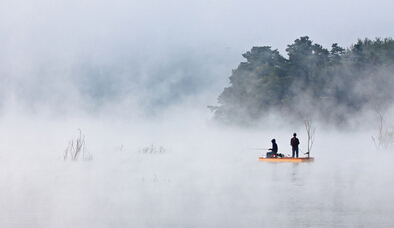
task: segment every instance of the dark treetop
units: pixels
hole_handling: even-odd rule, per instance
[[[307,35],[295,40],[293,44],[289,45],[286,50],[288,58],[283,57],[276,49],[272,50],[270,46],[254,47],[243,55],[246,61],[240,63],[237,69],[232,70],[232,74],[229,78],[231,85],[223,90],[218,99],[218,106],[208,106],[214,114],[213,120],[225,123],[238,124],[249,124],[265,117],[268,112],[278,112],[281,116],[296,117],[317,115],[320,119],[338,124],[344,123],[349,117],[362,111],[366,106],[370,107],[372,102],[377,102],[383,106],[389,106],[393,101],[394,71],[394,41],[390,38],[370,40],[369,39],[359,40],[349,48],[345,49],[334,43],[329,50],[311,41]]]

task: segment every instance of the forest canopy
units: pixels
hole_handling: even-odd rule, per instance
[[[242,55],[247,60],[239,64],[238,68],[233,70],[229,78],[231,86],[225,88],[218,98],[218,105],[207,106],[214,114],[213,120],[231,124],[251,124],[263,118],[269,113],[274,112],[286,117],[318,116],[319,119],[338,124],[346,122],[352,115],[362,112],[364,108],[372,103],[377,103],[382,107],[387,107],[392,104],[394,96],[393,90],[394,80],[394,39],[388,38],[371,40],[367,38],[363,40],[358,39],[356,43],[345,49],[334,43],[329,50],[310,40],[308,35],[295,40],[293,44],[288,45],[286,50],[288,58],[283,57],[277,49],[273,50],[270,46],[254,47]]]

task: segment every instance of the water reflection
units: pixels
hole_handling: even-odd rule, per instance
[[[297,163],[292,163],[292,182],[296,183],[295,184],[299,182],[298,174],[298,170],[299,164]]]

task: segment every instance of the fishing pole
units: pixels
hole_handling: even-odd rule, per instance
[[[299,149],[304,155],[308,155],[309,153],[309,151],[304,153],[301,149]]]
[[[244,150],[268,150],[270,149],[264,148],[247,148]]]
[[[246,150],[270,150],[266,148],[247,148],[243,150],[242,153]]]

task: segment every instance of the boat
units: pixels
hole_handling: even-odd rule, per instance
[[[312,157],[301,157],[297,158],[289,157],[275,157],[271,158],[259,157],[259,161],[266,162],[291,162],[296,163],[309,162],[313,162],[314,160],[314,158]]]

